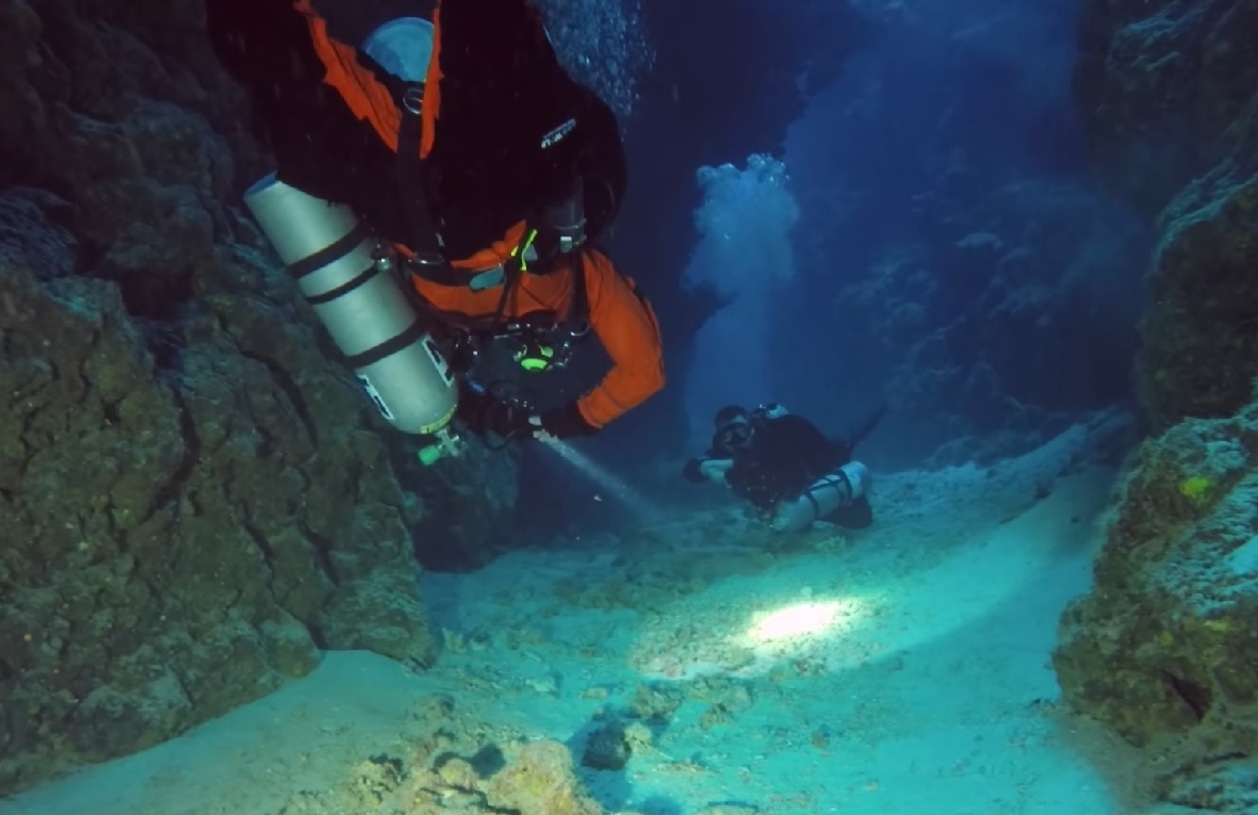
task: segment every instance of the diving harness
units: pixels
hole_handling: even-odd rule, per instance
[[[412,254],[408,257],[383,244],[376,262],[396,276],[417,309],[429,315],[440,328],[442,349],[454,372],[464,379],[487,346],[501,341],[510,344],[514,361],[526,372],[546,372],[566,367],[579,343],[590,331],[588,294],[584,267],[576,257],[571,264],[573,284],[570,312],[560,321],[543,308],[511,320],[504,319],[510,297],[517,292],[521,277],[534,264],[533,274],[552,274],[560,257],[574,254],[587,240],[582,177],[574,177],[566,194],[526,220],[525,235],[504,263],[475,273],[453,268],[445,258],[440,237],[430,210],[428,188],[419,160],[423,84],[403,83],[397,88],[401,118],[396,155],[400,202],[411,238]],[[467,287],[477,292],[501,286],[501,293],[494,315],[487,321],[471,321],[438,311],[416,293],[408,278],[413,275],[437,285]],[[452,451],[449,435],[420,450],[420,460],[427,465]],[[471,389],[486,390],[479,383],[469,382]],[[521,402],[510,407],[527,409]]]

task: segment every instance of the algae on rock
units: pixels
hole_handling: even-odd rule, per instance
[[[1076,709],[1100,720],[1136,745],[1155,748],[1173,738],[1178,746],[1164,761],[1171,790],[1197,776],[1183,768],[1208,764],[1206,759],[1252,755],[1258,748],[1258,727],[1247,714],[1258,701],[1258,404],[1257,400],[1232,419],[1183,421],[1162,436],[1146,441],[1129,464],[1109,521],[1105,545],[1095,564],[1093,593],[1072,603],[1063,616],[1054,662],[1065,699]]]
[[[1258,54],[1253,45],[1258,23],[1258,0],[1086,0],[1075,86],[1098,171],[1116,191],[1156,221],[1161,235],[1147,279],[1148,295],[1140,328],[1142,344],[1135,371],[1138,396],[1154,434],[1129,461],[1095,568],[1094,590],[1066,609],[1054,661],[1065,697],[1076,710],[1103,721],[1132,743],[1146,747],[1158,777],[1153,792],[1168,804],[1220,812],[1252,805],[1252,767],[1244,762],[1258,750],[1258,727],[1251,715],[1258,698],[1258,443],[1258,280],[1253,273],[1258,236]]]

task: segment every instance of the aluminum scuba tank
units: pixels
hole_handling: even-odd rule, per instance
[[[455,375],[389,269],[390,264],[377,258],[377,240],[363,227],[349,207],[320,199],[279,181],[273,172],[255,183],[243,196],[246,204],[286,266],[382,416],[395,428],[410,434],[435,435],[438,442],[419,454],[426,465],[443,454],[457,454],[457,440],[448,429],[459,399]]]
[[[829,514],[867,494],[871,480],[869,470],[861,461],[850,461],[835,472],[817,479],[796,499],[782,502],[778,505],[770,525],[775,531],[793,532],[805,530],[816,520],[825,518]]]

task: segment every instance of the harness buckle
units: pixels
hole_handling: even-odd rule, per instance
[[[418,266],[433,267],[445,265],[445,259],[440,252],[427,250],[416,251],[408,261]]]
[[[411,85],[406,88],[401,97],[401,103],[404,108],[411,113],[417,115],[421,114],[424,91],[423,85]]]

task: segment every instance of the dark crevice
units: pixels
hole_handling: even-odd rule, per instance
[[[363,491],[361,481],[362,474],[358,461],[354,460],[350,460],[347,464],[346,469],[346,493],[356,499],[362,497]]]
[[[242,527],[262,554],[270,575],[274,578],[276,557],[274,550],[265,534],[253,524],[252,520],[244,519],[242,523]]]
[[[1231,762],[1240,761],[1247,761],[1250,757],[1247,752],[1240,750],[1233,750],[1224,753],[1208,755],[1202,758],[1202,764],[1209,766]]]
[[[318,447],[318,434],[307,403],[301,390],[289,372],[272,359],[241,349],[242,356],[265,366],[276,383],[286,394],[305,430],[311,446]]]
[[[187,341],[179,324],[134,317],[133,321],[153,359],[155,367],[160,371],[178,372],[181,365],[182,353],[187,347]]]
[[[312,544],[313,553],[316,560],[332,582],[334,586],[341,586],[341,581],[331,558],[332,542],[313,530],[305,521],[301,520],[299,524],[301,531]]]
[[[311,621],[309,622],[303,622],[306,628],[314,645],[321,651],[325,651],[329,650],[327,643],[326,637],[322,629],[317,623]]]
[[[495,775],[507,766],[506,758],[499,747],[493,743],[484,746],[469,759],[469,763],[480,777],[489,778]]]
[[[84,341],[85,352],[80,355],[74,368],[75,376],[71,379],[67,378],[67,386],[72,382],[77,385],[75,394],[70,397],[76,406],[81,406],[86,403],[90,395],[98,395],[93,378],[88,369],[93,357],[100,352],[103,335],[102,331],[91,331]],[[109,323],[104,323],[105,331],[110,329]]]
[[[175,680],[192,706],[196,705],[199,697],[194,691],[194,683],[190,681],[184,671],[180,670],[177,665],[171,669],[170,673],[174,676]]]
[[[184,444],[184,451],[180,460],[168,477],[166,482],[157,491],[141,522],[148,522],[158,510],[169,503],[178,501],[180,494],[191,477],[200,458],[202,446],[190,411],[181,395],[176,391],[172,391],[171,395],[178,412],[180,434]]]
[[[182,315],[184,308],[195,296],[190,277],[158,274],[146,274],[136,271],[124,271],[119,274],[111,274],[103,270],[97,275],[113,281],[117,286],[125,308],[132,317],[162,323],[177,322]]]
[[[268,459],[274,455],[277,448],[277,444],[274,436],[260,420],[255,416],[253,416],[255,429],[259,437],[255,452],[258,459]]]
[[[83,275],[109,281],[116,285],[124,307],[152,355],[159,370],[177,370],[180,351],[187,346],[181,324],[186,319],[189,306],[195,302],[196,295],[190,275],[148,273],[138,270],[113,269],[107,261],[86,265]]]
[[[1210,689],[1192,681],[1183,679],[1168,672],[1164,672],[1164,677],[1168,685],[1174,692],[1193,712],[1198,722],[1202,721],[1210,711],[1213,700]]]

